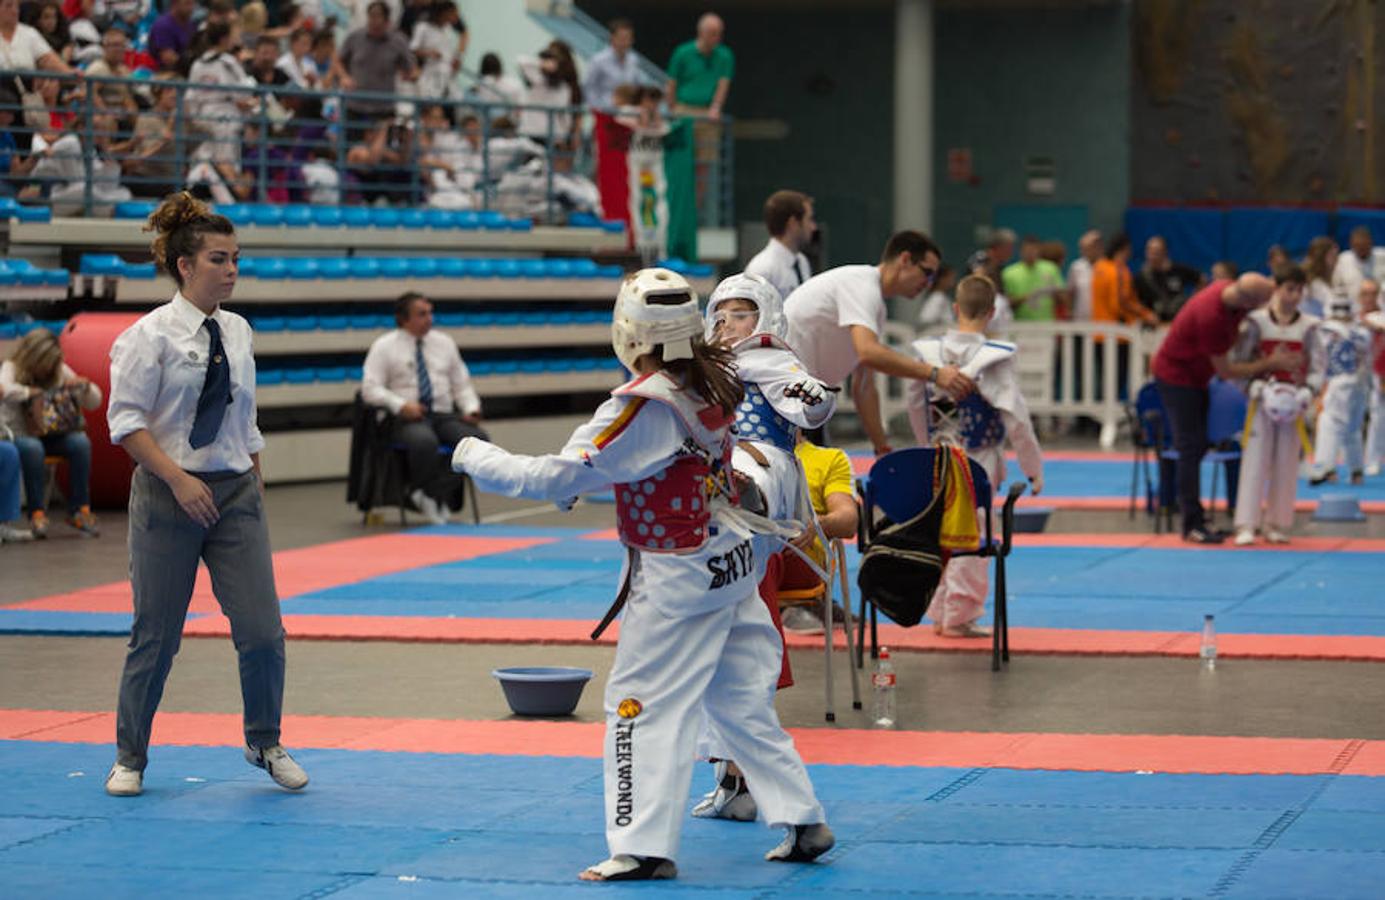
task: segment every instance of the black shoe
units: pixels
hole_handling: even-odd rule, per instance
[[[1335,483],[1337,479],[1337,473],[1333,470],[1320,475],[1309,478],[1309,485],[1312,487],[1318,487],[1326,483],[1332,482]]]
[[[1219,544],[1225,542],[1226,536],[1224,533],[1212,531],[1210,532],[1202,528],[1193,528],[1183,534],[1182,538],[1185,542],[1197,544]]]

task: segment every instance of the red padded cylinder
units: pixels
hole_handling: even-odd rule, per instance
[[[103,394],[103,403],[98,409],[86,412],[87,431],[92,443],[91,497],[93,506],[99,508],[126,508],[134,464],[126,452],[110,442],[106,414],[110,390],[110,350],[115,340],[123,331],[140,318],[141,313],[105,313],[83,312],[72,318],[60,335],[60,343],[66,363],[75,371],[100,387]]]

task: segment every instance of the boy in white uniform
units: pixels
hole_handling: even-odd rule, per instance
[[[773,695],[783,645],[756,589],[753,541],[730,474],[732,416],[742,397],[726,352],[704,344],[696,295],[684,279],[665,269],[645,269],[626,279],[617,298],[613,336],[616,355],[638,378],[616,390],[556,456],[516,456],[484,441],[465,438],[454,451],[453,468],[470,475],[480,488],[509,496],[558,501],[614,486],[620,536],[628,551],[621,592],[625,613],[605,696],[607,727],[605,742],[606,832],[611,857],[583,871],[582,880],[637,880],[675,877],[674,863],[693,766],[698,723],[704,706],[723,741],[760,791],[765,822],[789,829],[783,842],[765,857],[775,861],[810,861],[835,843],[800,757],[774,712]]]
[[[779,292],[766,279],[754,274],[737,274],[724,279],[713,292],[705,312],[707,340],[732,350],[745,396],[737,408],[733,431],[738,443],[733,453],[733,468],[751,478],[765,499],[765,517],[795,526],[813,521],[802,470],[794,451],[800,429],[822,427],[835,410],[835,395],[806,371],[784,339],[787,328]],[[694,809],[692,815],[750,821],[756,817],[756,806],[738,766],[728,760],[729,751],[711,726],[699,756],[717,759],[716,786]],[[756,558],[760,565],[760,594],[778,625],[778,588],[783,569],[778,543],[762,537],[756,547]],[[785,658],[778,687],[788,687],[793,682]]]
[[[1308,438],[1304,417],[1321,373],[1316,361],[1316,331],[1320,320],[1298,309],[1308,279],[1299,266],[1280,269],[1275,275],[1276,288],[1268,304],[1249,313],[1241,326],[1240,336],[1231,356],[1238,362],[1270,357],[1279,346],[1294,352],[1299,362],[1294,368],[1268,371],[1249,384],[1248,392],[1252,406],[1247,422],[1235,510],[1235,546],[1253,545],[1258,528],[1269,543],[1287,543],[1293,519],[1300,453]]]
[[[1321,408],[1316,427],[1313,475],[1309,483],[1316,486],[1335,479],[1339,453],[1344,458],[1353,484],[1362,484],[1364,463],[1363,431],[1370,372],[1371,331],[1354,320],[1354,300],[1343,294],[1337,294],[1328,307],[1329,318],[1318,327],[1320,362],[1324,369]]]
[[[1369,406],[1369,416],[1365,452],[1365,475],[1372,478],[1380,473],[1381,465],[1385,460],[1385,312],[1380,311],[1379,302],[1380,287],[1373,279],[1364,280],[1359,293],[1358,302],[1361,323],[1373,332],[1371,390]]]
[[[970,458],[983,466],[996,492],[1005,476],[1003,445],[1007,436],[1035,496],[1043,490],[1042,457],[1016,374],[1016,346],[987,339],[985,332],[995,311],[996,286],[985,276],[971,275],[959,282],[954,307],[957,325],[943,336],[919,339],[911,346],[916,355],[934,367],[955,366],[978,386],[975,393],[959,401],[939,386],[922,381],[909,382],[907,390],[909,417],[916,438],[921,445],[952,444],[962,447]],[[989,560],[979,557],[966,556],[949,559],[929,611],[936,632],[944,637],[989,637],[990,631],[975,624],[982,614],[989,589]]]

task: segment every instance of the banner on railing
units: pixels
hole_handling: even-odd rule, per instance
[[[597,182],[605,218],[627,221],[634,249],[648,260],[677,256],[686,259],[696,259],[696,221],[695,194],[690,154],[691,132],[688,120],[680,120],[655,133],[632,129],[608,114],[597,112],[595,125]]]

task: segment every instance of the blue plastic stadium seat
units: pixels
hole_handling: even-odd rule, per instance
[[[372,227],[379,228],[397,228],[400,224],[400,214],[398,210],[387,207],[370,209],[370,222]]]
[[[462,278],[467,276],[467,266],[465,260],[454,257],[443,257],[436,261],[438,277]]]
[[[481,224],[480,213],[470,210],[463,210],[461,211],[456,211],[454,216],[453,227],[465,230],[474,230],[479,228]]]
[[[315,315],[294,315],[296,316],[285,316],[285,324],[288,331],[295,332],[301,332],[317,330],[319,326],[319,318]]]
[[[380,274],[380,259],[371,257],[353,257],[348,261],[352,278],[377,278]]]
[[[594,358],[579,358],[572,360],[571,368],[576,371],[590,371],[596,369],[599,361]]]
[[[597,277],[600,271],[600,267],[594,260],[588,259],[576,259],[570,261],[573,276],[586,278],[589,277]]]
[[[686,264],[684,273],[686,277],[702,278],[711,277],[714,273],[714,267],[709,264],[699,263]]]
[[[468,372],[474,377],[481,377],[492,374],[492,364],[486,360],[467,364]]]
[[[256,226],[269,227],[283,226],[284,222],[284,207],[272,204],[260,204],[247,204],[251,220]]]
[[[420,229],[428,227],[429,223],[425,210],[417,209],[407,209],[400,212],[400,225],[405,228],[412,229]]]
[[[436,229],[450,229],[455,225],[456,217],[454,211],[445,209],[428,209],[424,213],[428,227]]]
[[[82,254],[79,269],[81,275],[96,276],[106,276],[123,274],[124,262],[117,254]]]
[[[123,265],[123,278],[137,280],[153,280],[157,275],[157,268],[156,264],[152,262],[144,263],[127,263]]]
[[[348,317],[348,323],[350,328],[358,330],[374,330],[376,327],[376,317],[372,314],[353,314]]]
[[[370,227],[372,220],[372,209],[367,207],[354,206],[342,208],[342,219],[345,226],[353,228],[363,228]]]
[[[9,259],[10,268],[18,274],[18,281],[21,286],[41,286],[47,283],[47,275],[46,270],[39,269],[29,260],[21,258]]]
[[[256,276],[261,279],[283,279],[288,277],[287,264],[283,258],[273,257],[261,257],[256,264]]]
[[[234,203],[215,207],[215,211],[229,220],[237,227],[253,224],[253,217],[250,207],[245,204]]]
[[[574,271],[572,261],[565,259],[552,259],[547,260],[549,273],[549,277],[566,279],[573,277]]]
[[[479,218],[480,226],[488,230],[507,230],[509,225],[509,219],[504,214],[494,210],[487,210],[479,213]]]
[[[397,323],[393,315],[387,314],[378,314],[374,316],[374,327],[377,329],[391,329],[396,327]]]
[[[428,258],[406,258],[409,265],[409,274],[414,277],[435,277],[439,274],[438,269],[438,260],[434,258]]]
[[[363,365],[356,365],[346,367],[347,375],[347,380],[352,381],[359,382],[363,380]]]
[[[288,278],[296,280],[312,280],[318,278],[318,264],[316,259],[294,257],[286,260]]]
[[[527,278],[546,278],[549,274],[549,269],[544,259],[526,259],[519,261],[519,268],[521,276]]]
[[[537,326],[547,324],[550,320],[551,314],[545,311],[527,311],[518,314],[518,323],[525,326]]]
[[[284,379],[284,372],[280,369],[259,369],[256,374],[256,378],[257,386],[274,386],[282,384]]]
[[[597,368],[608,370],[621,370],[623,366],[618,358],[611,356],[597,359]]]
[[[117,219],[147,219],[158,206],[154,201],[126,201],[115,204],[113,216]],[[221,208],[217,208],[216,212],[222,212]]]
[[[348,259],[337,257],[317,259],[318,276],[325,279],[336,280],[347,279],[351,274],[351,268]]]
[[[522,276],[522,270],[519,261],[511,259],[495,260],[495,275],[501,278],[517,278]]]
[[[238,269],[238,274],[242,277],[258,277],[260,258],[254,257],[243,257],[239,260]]]
[[[298,368],[290,368],[283,370],[285,383],[292,384],[310,384],[316,379],[316,369],[312,367],[300,367]]]
[[[315,226],[322,228],[331,228],[340,227],[343,223],[343,211],[340,207],[324,206],[313,206],[311,210],[312,221]]]
[[[497,277],[497,260],[484,259],[473,259],[467,261],[467,268],[472,277],[483,278]]]
[[[565,372],[573,370],[573,359],[566,357],[555,357],[545,360],[544,370],[551,372]]]
[[[0,340],[4,340],[13,339],[19,336],[19,331],[16,322],[0,322]]]
[[[335,366],[331,367],[317,367],[315,370],[317,381],[322,382],[335,383],[344,382],[348,376],[347,368],[343,366]]]
[[[55,335],[61,334],[66,327],[68,320],[64,319],[57,319],[55,320],[40,320],[39,325],[45,328]]]
[[[602,230],[609,233],[625,233],[627,229],[627,223],[623,220],[613,219],[611,220],[603,220],[601,223]]]
[[[619,265],[607,265],[598,267],[598,277],[620,279],[624,274],[624,269]]]
[[[265,316],[254,318],[252,326],[254,330],[268,333],[273,332],[281,332],[285,330],[286,326],[285,318],[281,316]]]
[[[676,273],[683,274],[686,272],[688,264],[682,259],[677,257],[673,257],[657,261],[654,265],[667,269]]]
[[[318,316],[318,329],[328,331],[339,331],[347,329],[349,325],[349,317],[344,315],[336,315],[334,316]]]
[[[4,197],[0,199],[0,217],[9,218],[13,217],[15,211],[19,204],[14,198]]]
[[[519,364],[519,371],[523,373],[527,373],[531,374],[545,371],[546,365],[546,361],[541,358],[533,359],[522,360]]]
[[[410,275],[410,261],[400,257],[388,257],[380,260],[380,276],[387,278],[404,278]]]
[[[511,311],[503,311],[495,314],[494,320],[494,324],[501,327],[511,327],[521,324],[522,316],[521,312]]]
[[[283,225],[290,227],[307,227],[313,224],[312,207],[300,204],[294,204],[283,207]]]
[[[533,220],[526,218],[511,218],[507,224],[510,231],[524,232],[532,231],[533,225]]]
[[[437,326],[451,328],[461,328],[467,325],[467,317],[465,313],[454,311],[436,313],[434,317],[434,321]]]
[[[69,284],[71,280],[71,275],[66,269],[60,268],[55,269],[48,269],[42,270],[44,277],[43,283],[47,286],[64,286]]]
[[[493,327],[496,323],[496,314],[492,312],[484,312],[467,312],[467,325],[470,327]]]
[[[499,360],[492,363],[494,374],[513,374],[519,371],[519,361],[515,360]]]
[[[576,313],[566,310],[554,310],[546,313],[544,324],[553,325],[560,325],[572,323],[576,321]]]
[[[19,284],[19,274],[4,260],[0,260],[0,286],[13,286]]]
[[[570,227],[585,228],[596,228],[600,227],[601,223],[600,219],[593,214],[585,212],[575,212],[568,215],[567,224]]]
[[[42,207],[17,205],[12,216],[20,222],[46,223],[51,221],[52,217],[51,207]]]

